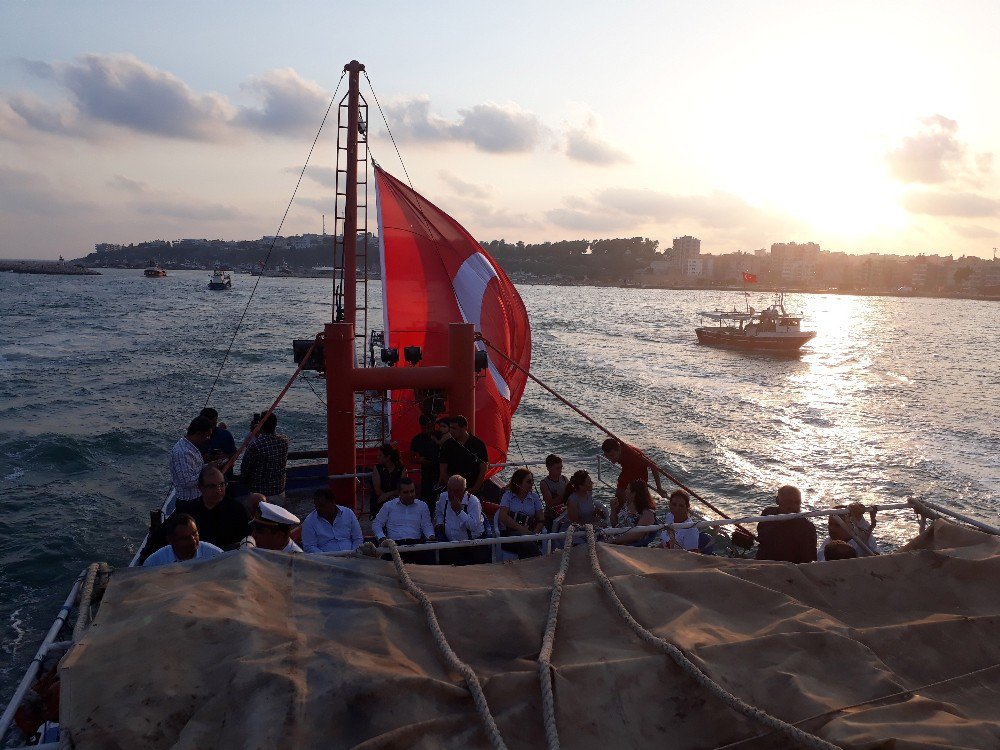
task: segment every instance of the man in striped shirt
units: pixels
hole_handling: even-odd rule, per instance
[[[171,479],[175,489],[177,500],[192,500],[200,497],[201,493],[198,482],[204,463],[202,451],[209,441],[213,431],[211,421],[204,417],[200,416],[192,420],[185,435],[172,447],[170,457],[170,467]]]

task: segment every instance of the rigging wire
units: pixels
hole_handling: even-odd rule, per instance
[[[217,384],[220,378],[246,315],[253,300],[264,271],[296,196],[320,136],[336,99],[346,71],[341,76],[336,89],[326,110],[310,148],[294,189],[285,210],[260,269],[260,274],[257,279],[234,331],[218,371],[206,397],[204,407],[208,406]]]
[[[387,118],[382,108],[371,81],[366,71],[364,71],[365,78],[368,83],[382,119],[394,148],[410,188],[416,192],[414,188],[401,154],[388,123]]]

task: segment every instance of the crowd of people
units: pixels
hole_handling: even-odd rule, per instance
[[[640,451],[611,437],[602,443],[605,459],[621,467],[609,506],[594,497],[594,480],[585,469],[566,475],[562,458],[553,454],[545,458],[546,474],[537,482],[528,468],[516,469],[496,504],[484,503],[479,496],[489,469],[486,445],[468,430],[468,421],[461,415],[442,417],[420,416],[420,431],[410,443],[409,462],[419,468],[419,484],[407,473],[407,462],[393,444],[380,446],[368,489],[374,544],[366,542],[358,517],[325,487],[314,492],[313,509],[303,521],[284,507],[289,438],[276,432],[276,414],[256,415],[237,478],[233,469],[238,452],[235,440],[215,410],[207,407],[189,424],[186,434],[171,449],[170,470],[176,493],[176,511],[152,534],[140,558],[146,566],[211,558],[231,550],[252,547],[276,551],[309,553],[358,550],[383,557],[388,539],[405,546],[472,540],[492,536],[512,539],[500,545],[503,557],[532,558],[544,553],[539,541],[513,539],[588,524],[600,530],[616,529],[600,537],[613,544],[713,554],[716,539],[691,524],[691,496],[683,489],[674,490],[667,499],[667,511],[660,516],[649,483],[650,462]],[[818,534],[813,522],[802,516],[759,523],[757,559],[804,563],[878,554],[874,510],[865,521],[863,505],[853,504],[841,515],[829,516],[829,536],[817,548]],[[438,551],[408,550],[403,560],[418,563],[471,564],[490,561],[493,552],[486,545]],[[776,504],[762,510],[761,516],[797,515],[801,509],[801,492],[788,484],[777,491]]]

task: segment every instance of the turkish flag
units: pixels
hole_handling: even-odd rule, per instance
[[[748,283],[757,283],[758,280],[756,274],[751,273],[745,270],[742,274],[743,280]]]

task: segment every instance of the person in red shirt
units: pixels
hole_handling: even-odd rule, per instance
[[[615,498],[611,511],[611,519],[617,518],[618,512],[625,500],[625,491],[630,482],[638,480],[648,483],[648,462],[636,448],[612,438],[607,438],[602,444],[602,451],[608,460],[621,466],[621,470],[616,489]]]

